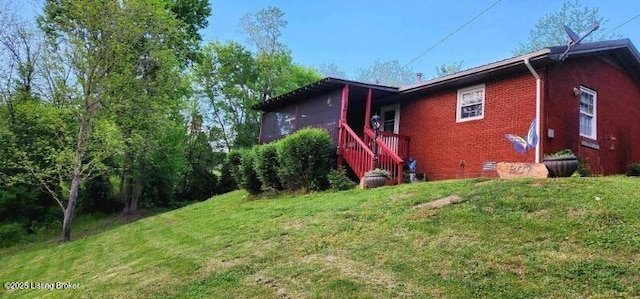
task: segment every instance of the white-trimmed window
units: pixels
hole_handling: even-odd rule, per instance
[[[480,119],[484,119],[485,97],[485,84],[480,85],[458,90],[457,97],[457,102],[456,121],[461,122]]]
[[[581,90],[580,97],[580,134],[581,136],[596,140],[597,136],[596,128],[597,128],[596,122],[597,116],[597,92],[587,88],[581,86],[580,89]]]

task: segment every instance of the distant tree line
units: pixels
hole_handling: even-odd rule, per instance
[[[236,42],[213,42],[203,46],[199,31],[206,27],[211,8],[207,0],[141,0],[119,1],[84,0],[72,1],[46,0],[40,16],[35,20],[23,20],[6,10],[0,16],[0,144],[0,233],[30,233],[59,220],[62,224],[61,242],[70,240],[74,215],[78,213],[135,213],[140,209],[175,206],[181,202],[207,199],[213,195],[235,189],[236,185],[225,181],[223,162],[229,150],[254,146],[259,130],[259,112],[249,109],[252,105],[318,79],[318,75],[310,68],[294,64],[290,53],[280,41],[280,32],[286,24],[281,11],[272,7],[244,17],[240,25],[250,41],[246,46]],[[0,6],[11,9],[10,2],[4,1]],[[266,22],[275,18],[280,22]]]

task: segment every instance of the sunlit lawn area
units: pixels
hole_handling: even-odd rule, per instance
[[[484,297],[575,297],[640,297],[640,180],[626,177],[605,177],[506,181],[463,180],[410,184],[364,191],[326,192],[300,196],[286,195],[275,198],[253,200],[243,191],[236,191],[173,211],[146,218],[62,245],[49,244],[20,250],[10,248],[0,251],[0,276],[3,281],[20,281],[40,283],[70,282],[80,284],[77,290],[1,290],[0,294],[15,297],[116,297],[295,298]],[[415,206],[453,194],[460,195],[460,202],[437,209]]]

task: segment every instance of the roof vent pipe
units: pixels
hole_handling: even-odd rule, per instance
[[[422,75],[424,75],[420,72],[418,72],[417,74],[416,72],[417,83],[420,83],[422,80]]]

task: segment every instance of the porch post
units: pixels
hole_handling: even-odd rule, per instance
[[[265,113],[264,111],[261,111],[261,116],[260,127],[258,139],[258,143],[261,144],[263,143],[263,136],[262,138],[263,132],[263,127],[264,123]]]
[[[342,151],[344,139],[344,134],[345,130],[344,125],[347,121],[348,98],[349,90],[349,85],[345,84],[342,91],[341,104],[341,108],[339,124],[339,132],[337,149],[338,161],[338,168],[342,167],[343,159],[343,155]]]
[[[371,110],[372,90],[370,87],[368,90],[366,101],[365,119],[364,122],[364,128],[370,128]]]

